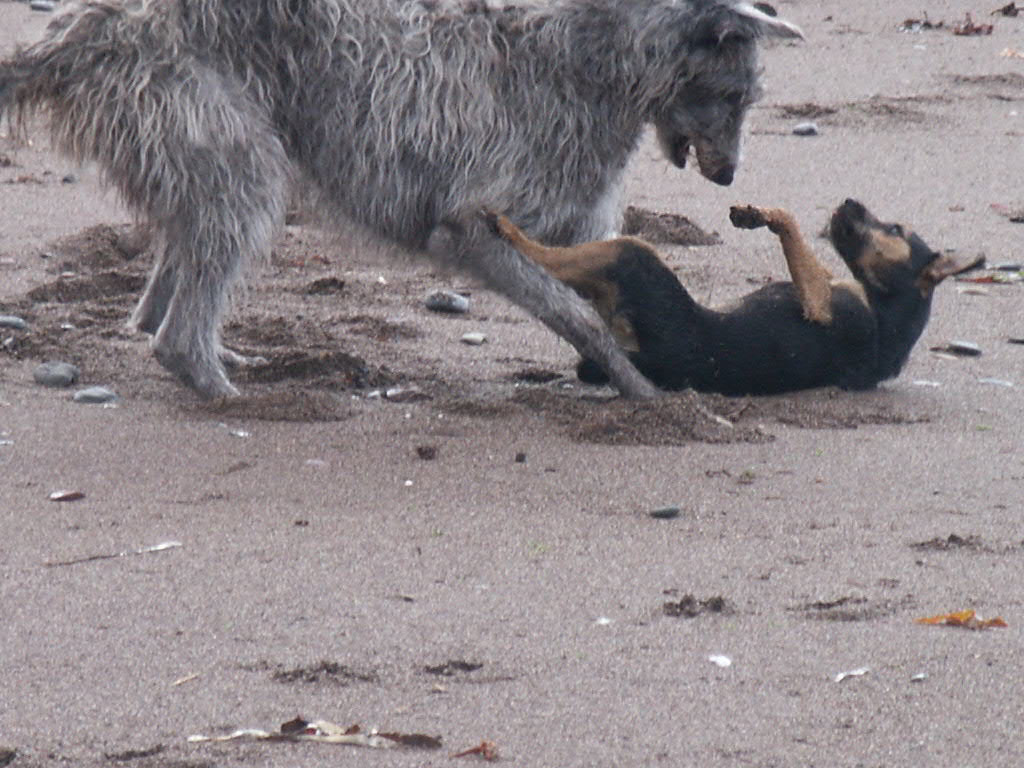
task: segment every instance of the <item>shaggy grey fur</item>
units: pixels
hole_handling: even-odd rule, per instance
[[[81,160],[96,161],[129,206],[153,224],[158,236],[157,261],[132,323],[153,336],[152,347],[160,362],[205,397],[235,394],[223,364],[245,361],[220,345],[219,328],[230,291],[249,261],[267,254],[281,224],[289,185],[296,179],[312,187],[331,219],[351,219],[385,238],[455,264],[522,306],[608,371],[614,384],[627,396],[651,396],[656,390],[634,369],[591,309],[567,288],[485,232],[475,213],[483,206],[505,212],[532,236],[555,245],[606,237],[618,227],[620,177],[645,125],[654,124],[668,160],[682,168],[692,147],[702,174],[717,183],[730,184],[736,167],[743,116],[758,93],[757,39],[765,35],[798,37],[796,27],[729,0],[563,0],[490,8],[486,3],[443,0],[88,0],[54,21],[43,40],[0,63],[0,108],[13,106],[16,117],[47,108],[55,144]]]

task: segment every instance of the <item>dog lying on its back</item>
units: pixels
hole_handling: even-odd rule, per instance
[[[928,321],[933,289],[947,277],[980,266],[983,258],[960,259],[933,251],[919,236],[899,225],[880,222],[859,201],[847,200],[831,215],[830,240],[849,268],[855,280],[839,282],[815,257],[790,214],[780,209],[745,206],[731,209],[733,225],[743,228],[768,227],[781,241],[793,282],[775,282],[751,293],[730,309],[716,311],[697,304],[647,242],[632,238],[599,241],[568,248],[548,248],[529,239],[503,215],[483,213],[494,233],[591,301],[639,370],[661,388],[676,390],[685,388],[734,395],[770,394],[833,385],[848,389],[869,389],[899,373]],[[608,377],[595,362],[583,358],[577,369],[581,381],[604,384]]]

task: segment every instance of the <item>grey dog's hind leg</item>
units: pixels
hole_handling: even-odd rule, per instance
[[[153,267],[144,292],[129,323],[129,328],[152,335],[157,333],[166,315],[177,284],[178,278],[173,262],[166,257],[166,246],[160,243],[156,249],[156,261]],[[219,344],[217,351],[220,360],[227,368],[240,368],[263,365],[267,362],[265,358],[244,356]]]
[[[489,287],[531,313],[558,335],[573,345],[584,358],[594,360],[606,371],[612,384],[626,397],[644,399],[656,397],[660,391],[635,368],[594,310],[568,286],[552,277],[536,264],[493,236],[478,215],[461,218],[457,224],[438,226],[428,239],[427,251],[440,260],[456,264],[463,270],[484,280]]]
[[[153,267],[144,292],[129,322],[129,328],[152,335],[156,333],[166,314],[176,283],[177,277],[173,265],[167,261],[162,246],[157,251],[155,263]]]
[[[153,172],[170,194],[155,196],[142,205],[159,231],[157,260],[144,294],[132,318],[136,328],[155,334],[150,345],[159,362],[205,398],[237,394],[227,377],[223,363],[240,364],[252,362],[220,346],[219,329],[231,288],[238,280],[248,260],[266,255],[283,218],[287,181],[287,157],[264,116],[233,83],[207,71],[200,71],[194,88],[177,89],[172,115],[159,120],[158,128],[141,140]]]

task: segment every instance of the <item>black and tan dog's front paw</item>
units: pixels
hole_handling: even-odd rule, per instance
[[[747,205],[742,206],[731,206],[729,215],[730,220],[734,227],[744,229],[755,229],[767,226],[768,222],[764,214],[764,210],[755,206]]]
[[[735,227],[745,229],[754,229],[766,227],[775,234],[780,234],[789,229],[795,229],[795,222],[790,214],[785,209],[745,205],[743,206],[731,206],[730,211],[730,220]]]

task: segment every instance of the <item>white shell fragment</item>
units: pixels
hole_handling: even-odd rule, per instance
[[[462,343],[474,346],[478,346],[483,344],[487,341],[485,334],[478,332],[469,332],[464,334],[460,339]]]
[[[726,668],[732,666],[732,661],[729,657],[722,655],[710,655],[708,658],[709,661],[722,668]]]
[[[834,676],[833,681],[839,683],[850,677],[858,677],[866,675],[869,672],[869,668],[865,667],[861,667],[853,670],[839,673]]]

